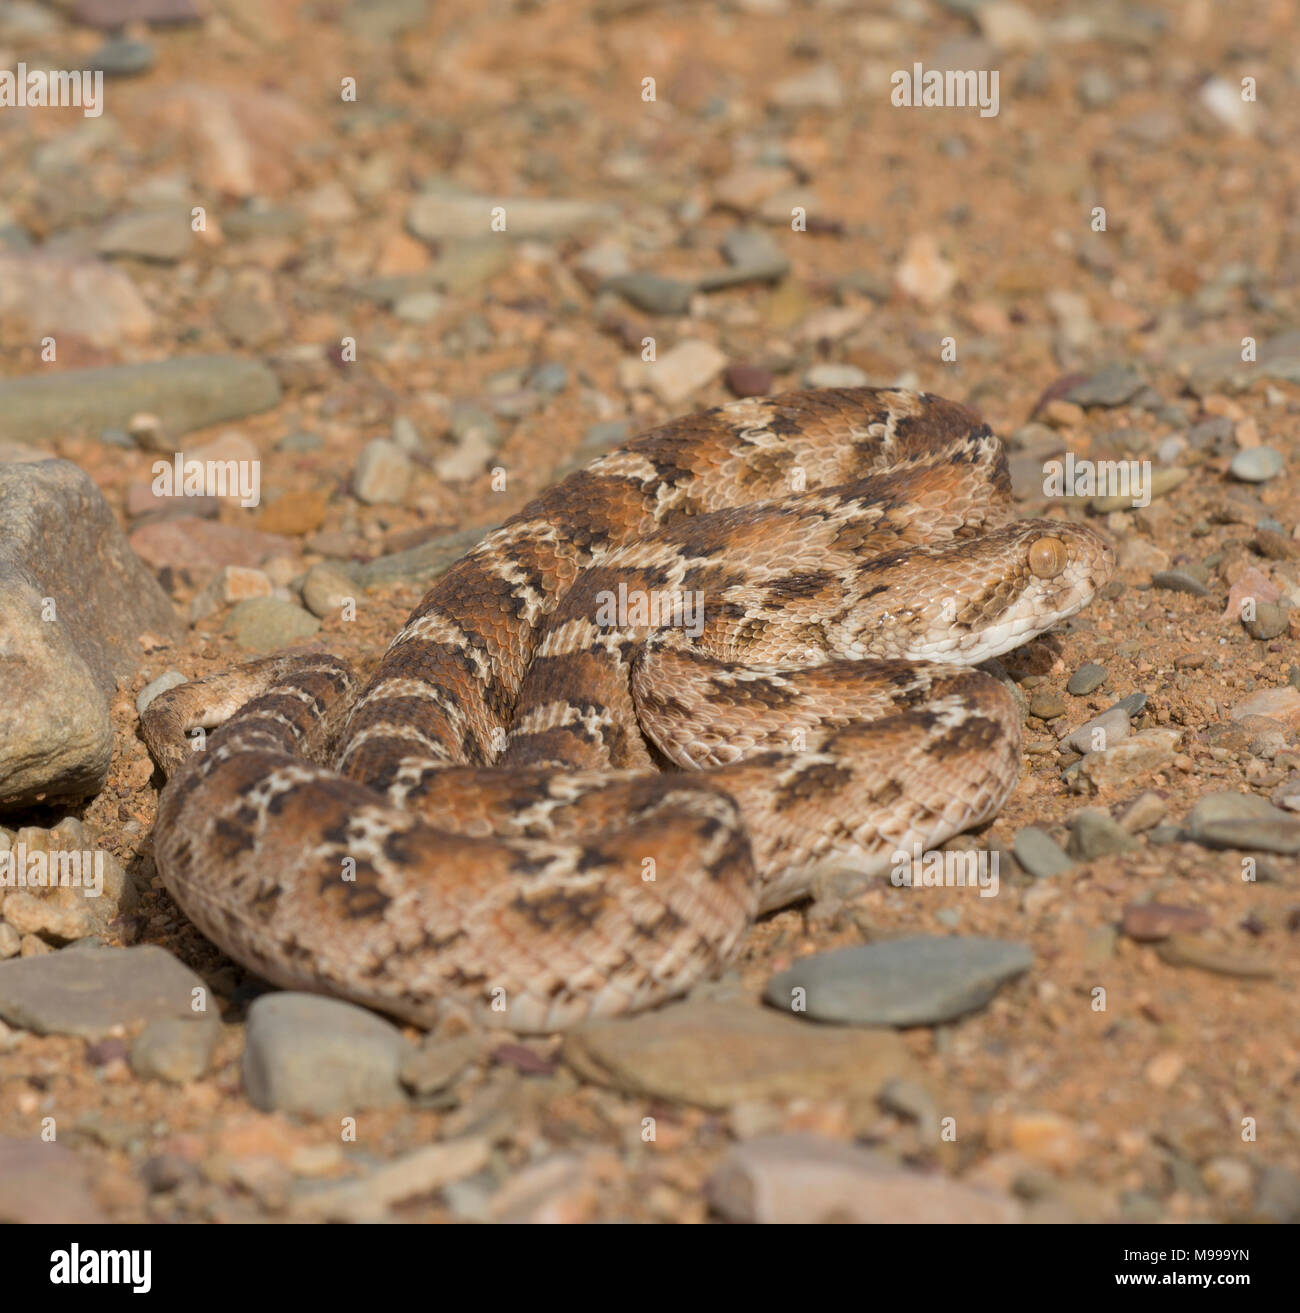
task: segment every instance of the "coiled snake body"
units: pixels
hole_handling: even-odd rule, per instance
[[[453,1012],[525,1033],[643,1008],[680,993],[727,961],[754,915],[804,895],[815,871],[832,865],[879,873],[898,849],[929,848],[997,813],[1019,772],[1019,715],[1008,691],[972,666],[1027,641],[1083,607],[1114,568],[1110,550],[1092,530],[1055,520],[1015,521],[1003,449],[972,411],[934,396],[852,388],[750,400],[682,418],[644,435],[546,491],[439,578],[361,688],[346,663],[329,655],[281,656],[170,690],[145,709],[143,735],[170,778],[159,801],[154,854],[165,884],[197,927],[233,957],[272,982],[346,998],[428,1026]],[[202,752],[187,751],[186,732],[218,725]]]

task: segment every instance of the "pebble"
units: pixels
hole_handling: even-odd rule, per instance
[[[258,517],[258,527],[263,532],[280,535],[301,536],[312,534],[322,526],[329,514],[329,494],[323,489],[304,491],[286,491],[264,504]]]
[[[1294,772],[1275,789],[1271,796],[1271,801],[1278,807],[1289,811],[1300,812],[1300,771]]]
[[[1253,639],[1264,641],[1274,639],[1286,632],[1290,625],[1290,610],[1288,606],[1267,602],[1257,602],[1252,618],[1242,618],[1242,626]]]
[[[899,289],[926,307],[936,306],[946,299],[958,280],[956,267],[942,255],[937,239],[930,233],[915,233],[908,241],[901,260],[895,271],[894,280]]]
[[[50,460],[34,463],[0,462],[0,616],[4,616],[0,688],[0,798],[15,803],[83,796],[100,791],[106,777],[113,747],[108,699],[116,693],[118,679],[133,674],[143,655],[138,636],[148,631],[172,639],[179,632],[173,607],[154,578],[129,551],[113,512],[90,476],[68,461]],[[53,616],[45,619],[46,599],[52,599]]]
[[[1055,719],[1064,714],[1066,710],[1066,704],[1062,695],[1056,690],[1041,688],[1035,690],[1029,702],[1029,714],[1044,721]]]
[[[372,1012],[336,999],[295,992],[278,992],[259,996],[249,1007],[242,1079],[249,1098],[258,1109],[312,1117],[347,1114],[406,1102],[398,1074],[411,1048],[397,1027]]]
[[[414,198],[408,207],[406,221],[411,234],[429,242],[442,242],[447,239],[496,237],[498,241],[525,238],[551,239],[576,233],[617,220],[616,210],[610,205],[572,199],[517,197],[503,200],[500,196],[467,195],[446,187],[436,187]],[[504,209],[505,231],[493,232],[494,210]]]
[[[1094,663],[1088,663],[1078,669],[1070,678],[1067,684],[1067,691],[1074,696],[1084,696],[1093,692],[1107,680],[1108,672],[1105,667]]]
[[[680,405],[719,376],[727,363],[727,358],[718,348],[703,340],[691,339],[680,343],[659,357],[657,361],[644,366],[648,385],[665,405],[674,406]]]
[[[326,563],[321,563],[312,567],[302,584],[302,599],[312,614],[322,619],[339,613],[348,599],[355,600],[358,588],[351,578],[339,568]]]
[[[191,252],[194,238],[188,213],[178,208],[129,212],[110,223],[96,240],[96,249],[101,255],[124,256],[166,264],[176,263]]]
[[[1152,942],[1165,939],[1176,933],[1195,933],[1210,927],[1210,916],[1202,909],[1152,903],[1132,903],[1124,908],[1121,926],[1123,933],[1130,938],[1142,942]]]
[[[405,322],[418,323],[427,323],[435,319],[441,312],[446,299],[438,293],[430,290],[412,292],[396,300],[392,307],[395,317]]]
[[[1233,706],[1231,715],[1236,721],[1252,715],[1264,716],[1281,722],[1288,729],[1300,729],[1300,688],[1293,684],[1257,690]]]
[[[92,1188],[96,1170],[89,1155],[75,1152],[59,1143],[49,1143],[29,1135],[22,1138],[0,1136],[0,1223],[17,1223],[56,1226],[99,1224],[107,1220]]]
[[[771,88],[769,103],[779,109],[798,111],[810,109],[837,110],[844,102],[844,89],[838,74],[831,64],[822,64],[779,81]]]
[[[1280,452],[1273,448],[1265,446],[1258,446],[1238,451],[1230,461],[1229,471],[1232,476],[1240,481],[1252,483],[1263,483],[1273,478],[1280,473],[1284,466],[1284,458]]]
[[[548,361],[537,366],[528,376],[528,387],[546,395],[554,395],[563,391],[568,386],[570,375],[569,367],[561,361]]]
[[[492,1158],[493,1146],[490,1137],[473,1135],[424,1146],[379,1165],[358,1180],[306,1182],[296,1188],[288,1204],[291,1215],[298,1220],[374,1223],[385,1219],[393,1206],[414,1197],[431,1195],[449,1184],[482,1170]],[[346,1111],[357,1104],[340,1103],[332,1111]]]
[[[391,440],[376,438],[367,444],[357,461],[353,477],[353,489],[357,497],[367,505],[400,504],[410,490],[413,466],[409,455],[401,446]]]
[[[1071,820],[1071,834],[1066,849],[1072,857],[1082,861],[1089,861],[1103,857],[1135,850],[1140,846],[1132,836],[1106,812],[1100,809],[1086,808],[1075,813]]]
[[[176,435],[270,409],[280,401],[280,389],[275,375],[262,362],[231,356],[186,356],[162,362],[76,370],[0,380],[0,439],[35,442],[76,432],[98,433],[106,427],[129,429],[132,417],[141,412],[153,413],[167,433]]]
[[[426,1098],[435,1095],[452,1085],[464,1070],[482,1054],[484,1044],[479,1036],[471,1034],[448,1040],[433,1038],[426,1039],[423,1044],[406,1052],[400,1070],[400,1079],[403,1085],[415,1098]]]
[[[321,627],[318,619],[293,603],[272,597],[255,597],[238,603],[230,613],[223,628],[242,649],[258,652],[269,652],[285,647],[290,647],[314,637]]]
[[[587,1022],[566,1035],[562,1057],[582,1078],[629,1094],[718,1109],[753,1100],[787,1099],[874,1098],[892,1078],[918,1076],[915,1062],[900,1037],[890,1030],[811,1027],[789,1015],[786,995],[786,1015],[752,1005],[697,999],[634,1017]]]
[[[160,1018],[149,1022],[131,1045],[129,1059],[133,1073],[144,1079],[156,1079],[178,1084],[197,1079],[206,1072],[220,1034],[219,1026],[206,1020]]]
[[[1144,382],[1137,370],[1129,365],[1115,364],[1107,366],[1071,387],[1065,394],[1065,399],[1079,406],[1117,407],[1129,401],[1143,389]]]
[[[1113,706],[1062,737],[1058,746],[1084,754],[1096,751],[1103,751],[1127,737],[1131,729],[1130,713],[1122,706]]]
[[[1187,571],[1175,569],[1158,571],[1152,575],[1152,586],[1163,590],[1190,594],[1197,596],[1208,596],[1211,592],[1202,581]]]
[[[637,272],[618,275],[604,283],[605,289],[612,291],[637,308],[651,314],[668,315],[687,314],[695,290],[692,284],[683,281],[654,274]]]
[[[708,272],[696,278],[696,289],[705,292],[720,290],[753,282],[760,283],[778,282],[790,272],[791,263],[770,233],[760,229],[743,228],[734,230],[723,239],[721,249],[730,267]]]
[[[1166,964],[1176,966],[1192,966],[1212,973],[1244,978],[1272,978],[1276,973],[1272,967],[1255,956],[1224,949],[1196,935],[1177,933],[1158,943],[1157,954]]]
[[[1021,829],[1014,838],[1012,848],[1016,860],[1025,871],[1037,878],[1048,878],[1056,876],[1069,869],[1073,864],[1072,860],[1048,833],[1040,828],[1031,826]]]
[[[1163,796],[1152,790],[1144,790],[1128,807],[1120,818],[1120,823],[1127,832],[1133,834],[1144,832],[1159,824],[1167,815],[1167,802]]]
[[[158,570],[185,570],[197,578],[207,579],[226,565],[257,567],[271,557],[291,555],[295,544],[288,538],[247,528],[205,520],[191,515],[182,515],[170,519],[146,523],[133,530],[128,539],[132,550],[147,564]]]
[[[901,1168],[875,1151],[813,1135],[760,1136],[733,1147],[707,1182],[707,1195],[714,1210],[729,1222],[796,1225],[837,1222],[889,1225],[922,1225],[960,1223],[1015,1223],[1022,1219],[1021,1205],[1009,1196],[969,1187],[940,1174]]]
[[[0,963],[0,1019],[38,1034],[65,1034],[97,1039],[111,1035],[119,1029],[158,1018],[193,1019],[192,999],[207,997],[207,985],[163,948],[149,945],[122,949],[85,947]]]
[[[797,1000],[796,1012],[818,1020],[860,1025],[914,1026],[940,1024],[984,1007],[1002,986],[1033,966],[1033,952],[1020,943],[977,937],[910,937],[862,945],[799,959],[792,967],[772,978],[763,994],[771,1005],[788,1011]]]
[[[724,380],[729,390],[738,398],[766,395],[771,392],[774,381],[772,372],[757,365],[743,364],[732,364],[725,370]]]
[[[1176,747],[1182,736],[1182,730],[1157,728],[1140,732],[1111,745],[1103,751],[1090,752],[1077,763],[1069,780],[1070,792],[1093,793],[1125,782],[1139,776],[1153,773],[1172,765]]]
[[[812,388],[848,388],[866,386],[869,382],[868,375],[858,367],[850,364],[834,362],[823,362],[813,366],[806,371],[803,378],[804,386]]]

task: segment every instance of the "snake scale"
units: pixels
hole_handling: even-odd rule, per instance
[[[819,869],[883,872],[896,849],[929,848],[997,813],[1019,774],[1020,720],[1012,695],[976,665],[1026,642],[1083,607],[1114,570],[1112,550],[1090,529],[1058,519],[1016,520],[1003,446],[971,409],[930,395],[860,387],[751,399],[683,417],[646,433],[549,488],[435,581],[363,686],[345,661],[323,653],[285,654],[169,690],[145,708],[141,730],[168,779],[159,802],[153,852],[165,885],[203,934],[270,983],[338,996],[429,1027],[453,1015],[526,1034],[645,1008],[682,993],[728,961],[755,915],[804,896]],[[202,751],[189,751],[188,733],[215,726]]]

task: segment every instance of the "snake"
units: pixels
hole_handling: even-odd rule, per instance
[[[826,871],[878,877],[900,851],[929,850],[996,815],[1019,778],[1022,718],[1011,690],[982,666],[1080,611],[1112,575],[1115,555],[1099,533],[1064,517],[1017,518],[1004,446],[972,408],[931,394],[862,387],[785,393],[699,410],[647,431],[546,489],[437,578],[364,682],[343,659],[318,649],[285,651],[166,690],[141,713],[141,734],[166,778],[158,802],[152,854],[166,890],[208,940],[270,984],[340,998],[425,1029],[461,1021],[526,1035],[657,1007],[725,969],[758,916],[806,898]]]

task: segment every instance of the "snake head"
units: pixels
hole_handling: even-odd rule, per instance
[[[1082,609],[1112,576],[1116,561],[1111,547],[1091,528],[1057,520],[1025,520],[970,540],[930,545],[864,563],[857,580],[860,602],[853,608],[851,621],[856,641],[848,645],[867,655],[968,664],[976,664],[1016,648]]]

